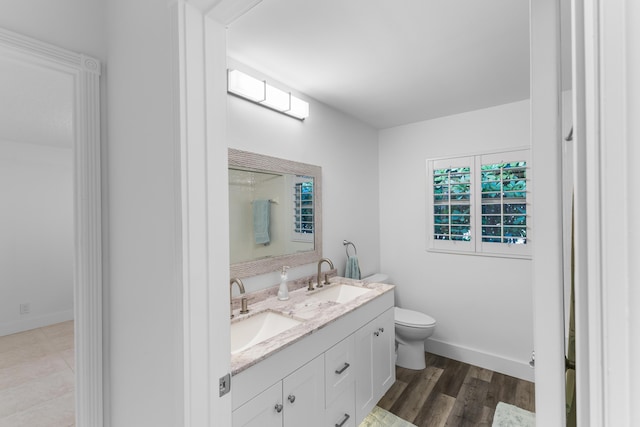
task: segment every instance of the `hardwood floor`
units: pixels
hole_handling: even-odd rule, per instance
[[[491,426],[496,406],[500,401],[514,405],[535,413],[535,389],[533,383],[432,354],[425,353],[427,368],[421,371],[416,371],[397,367],[397,380],[377,405],[420,427],[452,427]]]

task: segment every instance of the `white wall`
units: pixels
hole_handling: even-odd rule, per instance
[[[183,372],[181,246],[179,209],[181,205],[177,184],[179,151],[174,139],[174,119],[179,113],[173,108],[172,90],[177,77],[172,75],[171,33],[172,27],[168,2],[149,0],[112,0],[107,4],[108,58],[106,82],[108,102],[108,146],[106,151],[108,167],[109,231],[109,312],[110,340],[107,356],[110,362],[110,425],[121,427],[145,426],[172,427],[183,425]]]
[[[399,306],[424,312],[438,320],[435,332],[426,345],[428,351],[523,378],[532,379],[534,375],[527,366],[533,346],[533,333],[531,275],[531,260],[436,253],[426,251],[426,159],[445,156],[478,153],[484,150],[498,150],[529,146],[529,101],[508,104],[380,131],[380,207],[381,270],[389,274],[396,285],[396,300]]]
[[[363,275],[379,271],[378,173],[377,130],[301,94],[302,98],[310,102],[310,117],[302,122],[233,96],[228,96],[228,133],[229,147],[316,165],[322,166],[323,240],[323,255],[331,259],[341,275],[345,273],[346,255],[342,242],[345,238],[355,243]],[[279,272],[243,279],[248,291],[274,285],[279,282]],[[315,263],[290,270],[289,280],[305,275],[316,274],[317,268]],[[228,64],[276,84],[269,76],[264,76],[230,59]]]
[[[0,292],[3,296],[0,300],[0,336],[67,320],[73,319],[73,185],[72,152],[70,148],[6,141],[0,141],[0,190],[3,208],[0,212]],[[29,303],[31,310],[29,314],[20,315],[19,306],[23,303]]]
[[[106,54],[104,8],[105,2],[101,0],[31,0],[27,1],[17,0],[3,0],[0,5],[0,27],[23,34],[75,52],[90,55],[102,60],[106,59]]]

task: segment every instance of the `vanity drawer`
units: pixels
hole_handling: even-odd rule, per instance
[[[355,384],[352,380],[342,391],[343,392],[335,397],[337,397],[332,404],[328,405],[325,414],[325,421],[324,425],[327,427],[333,427],[337,426],[342,427],[356,427],[355,406]]]
[[[328,350],[325,354],[325,387],[326,405],[328,407],[349,387],[355,383],[356,364],[355,355],[355,337],[351,335]]]

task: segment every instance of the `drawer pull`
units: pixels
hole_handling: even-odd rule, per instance
[[[341,421],[341,422],[335,424],[335,427],[341,427],[349,420],[350,416],[351,415],[345,414],[344,413],[344,417]]]
[[[288,399],[290,403],[294,403],[296,399],[295,395],[290,394],[288,397]]]
[[[342,374],[346,369],[350,367],[350,364],[345,362],[343,367],[334,371],[336,372],[334,373],[338,374]]]
[[[277,413],[280,413],[283,409],[283,405],[278,403],[279,404],[276,404],[274,408]]]

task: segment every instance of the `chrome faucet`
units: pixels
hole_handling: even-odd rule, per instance
[[[238,278],[232,278],[230,281],[230,318],[234,317],[233,312],[232,291],[233,285],[235,282],[238,286],[241,294],[245,294],[245,289],[243,284],[241,280]],[[246,305],[247,305],[246,298],[242,298],[242,308],[240,312],[240,313],[244,314],[244,313],[248,312]]]
[[[318,262],[317,281],[317,286],[315,287],[319,288],[323,287],[325,283],[326,284],[330,284],[326,278],[326,274],[324,284],[321,280],[321,269],[322,265],[324,262],[328,263],[331,269],[334,269],[334,265],[333,265],[332,261],[327,258],[323,258]]]

